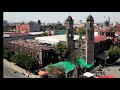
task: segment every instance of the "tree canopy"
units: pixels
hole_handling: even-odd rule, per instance
[[[15,54],[15,52],[7,48],[4,48],[3,53],[3,57],[7,59],[9,61],[10,61],[10,57]]]
[[[41,36],[48,36],[48,33],[43,33],[41,34],[39,35]]]
[[[32,70],[35,66],[37,61],[36,60],[36,59],[30,56],[23,54],[16,54],[14,55],[10,58],[12,62],[16,63],[17,65],[23,68],[28,70]]]
[[[110,56],[108,57],[115,61],[116,60],[120,58],[120,48],[118,46],[114,46],[112,45],[108,51],[107,50],[106,56]]]
[[[50,29],[61,30],[66,30],[66,27],[64,26],[60,23],[56,24],[50,25],[49,26]]]
[[[3,26],[3,31],[6,32],[11,32],[9,31],[15,29],[15,26],[11,26],[7,25],[8,26]]]
[[[59,59],[60,60],[65,60],[68,56],[68,49],[66,45],[59,43],[58,43],[55,48],[54,51],[57,55],[58,53]]]
[[[86,33],[85,27],[79,27],[75,30],[75,34],[79,35],[79,34],[83,35],[87,34]]]

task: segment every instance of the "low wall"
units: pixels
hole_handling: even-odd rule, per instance
[[[35,75],[20,67],[16,65],[15,64],[15,63],[10,62],[4,59],[3,58],[3,63],[10,67],[18,72],[19,72],[27,76],[27,78],[29,74],[29,78],[40,78],[40,76],[39,75]]]

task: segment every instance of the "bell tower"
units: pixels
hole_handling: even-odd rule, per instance
[[[73,25],[74,22],[71,16],[68,16],[68,18],[66,20],[67,34],[67,44],[69,52],[69,53],[73,53],[74,51],[75,44],[74,43],[74,34],[73,36],[74,32]]]
[[[86,63],[89,64],[94,64],[94,20],[92,16],[90,15],[88,16],[86,22],[87,20],[86,34],[87,41],[86,42]]]

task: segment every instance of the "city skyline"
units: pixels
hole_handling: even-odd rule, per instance
[[[120,13],[120,12],[4,12],[3,15],[3,19],[8,21],[9,22],[26,22],[33,21],[38,22],[36,21],[41,20],[42,23],[57,23],[59,21],[62,23],[64,23],[67,18],[69,15],[73,17],[74,21],[74,23],[78,23],[81,19],[84,23],[86,20],[87,16],[91,14],[93,17],[96,23],[97,22],[103,22],[110,17],[110,21],[113,22],[119,22],[120,18],[119,19]]]

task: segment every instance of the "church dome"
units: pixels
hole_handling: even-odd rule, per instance
[[[93,21],[94,20],[92,16],[90,14],[87,18],[87,21]]]
[[[67,19],[67,21],[73,20],[71,16],[69,15]]]

